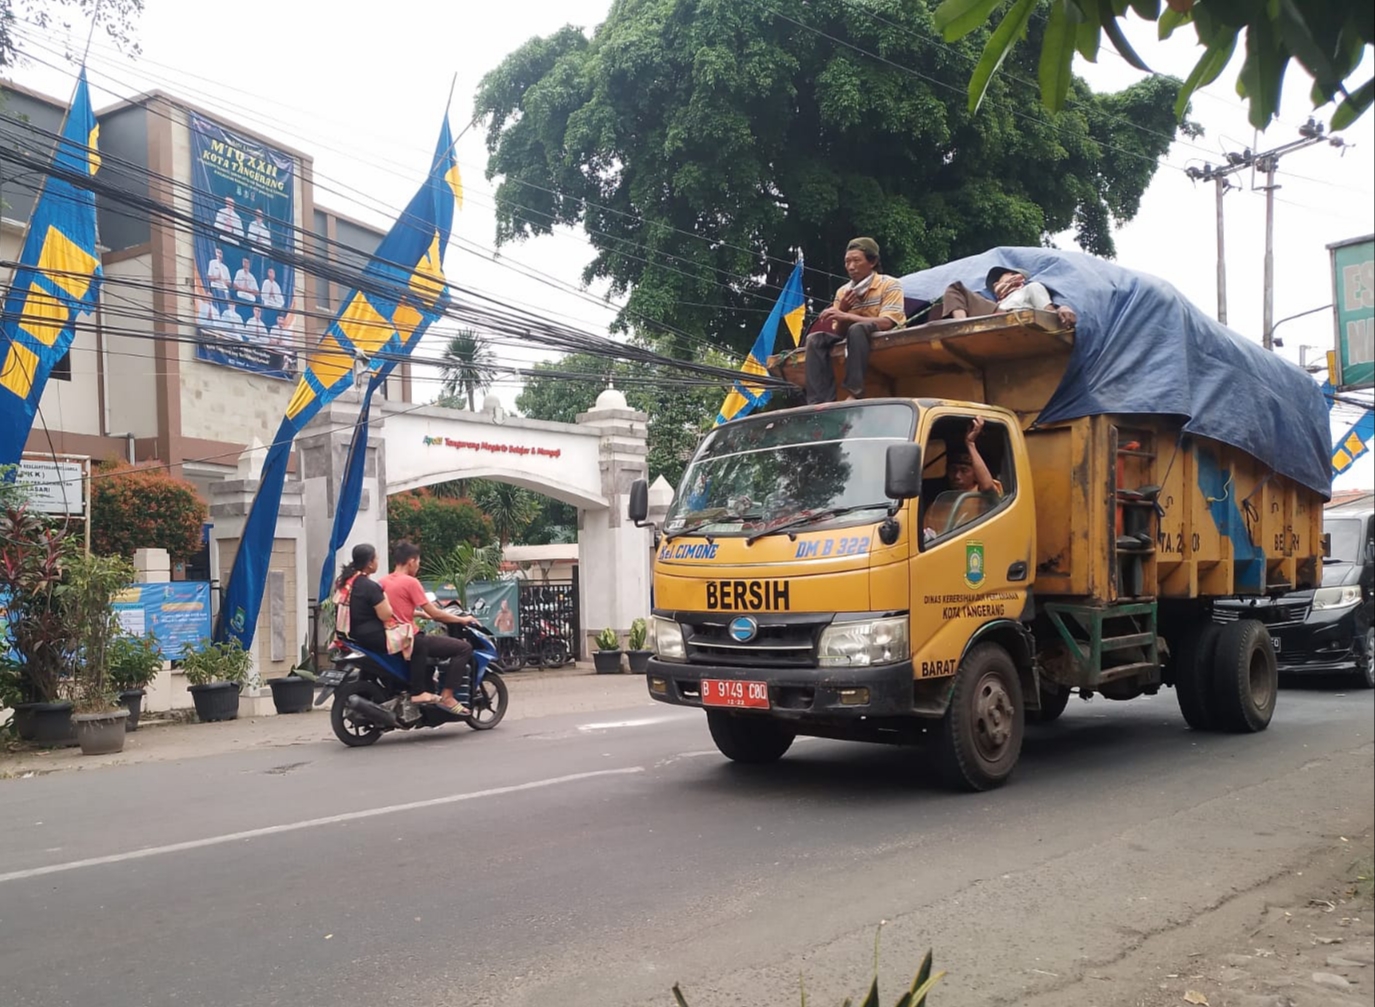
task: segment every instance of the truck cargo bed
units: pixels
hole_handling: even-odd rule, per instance
[[[1323,499],[1314,490],[1278,474],[1260,460],[1234,446],[1183,433],[1183,417],[1157,414],[1093,415],[1037,427],[1038,415],[1062,380],[1074,345],[1074,330],[1063,328],[1053,313],[1027,310],[980,318],[941,321],[874,335],[864,395],[988,403],[1013,411],[1026,436],[1037,504],[1037,596],[1101,605],[1129,598],[1182,599],[1256,594],[1314,586],[1320,581]],[[804,385],[805,349],[769,359],[770,373]],[[845,362],[843,345],[830,352],[838,383]]]

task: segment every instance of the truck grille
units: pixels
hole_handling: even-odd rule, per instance
[[[1213,611],[1213,618],[1215,622],[1225,623],[1234,622],[1241,618],[1254,619],[1273,629],[1302,625],[1309,615],[1310,603],[1307,599],[1289,602],[1282,601],[1272,604],[1249,606],[1216,606]]]
[[[682,624],[689,663],[768,667],[800,667],[814,665],[817,639],[825,623],[776,623],[760,617],[756,638],[746,643],[737,642],[730,637],[728,630],[729,621],[701,621]]]

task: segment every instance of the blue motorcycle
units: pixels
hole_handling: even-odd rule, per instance
[[[416,705],[409,701],[409,665],[402,655],[380,654],[367,650],[348,638],[337,637],[330,651],[334,667],[319,673],[317,684],[322,687],[314,705],[319,706],[332,695],[331,724],[338,739],[348,747],[368,747],[389,731],[440,727],[447,723],[464,722],[473,730],[491,730],[504,718],[508,701],[507,685],[493,666],[499,658],[493,639],[476,626],[445,624],[449,636],[466,639],[474,649],[467,671],[468,697],[465,703],[470,713],[461,718],[433,704]],[[437,693],[447,671],[448,660],[433,659],[428,689]]]

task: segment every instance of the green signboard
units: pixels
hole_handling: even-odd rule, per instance
[[[515,580],[494,582],[472,581],[466,587],[467,609],[479,618],[495,637],[519,637],[519,585]],[[459,593],[454,585],[422,580],[422,585],[441,601],[459,598]]]
[[[1332,260],[1334,291],[1334,311],[1336,326],[1336,355],[1337,373],[1331,377],[1339,391],[1375,388],[1375,235],[1328,245]]]

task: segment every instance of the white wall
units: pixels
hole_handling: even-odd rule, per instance
[[[153,339],[120,334],[111,330],[135,330],[152,334],[152,261],[149,253],[107,265],[104,270],[109,281],[102,300],[107,372],[107,433],[117,437],[131,432],[140,437],[154,437],[157,433],[157,379]]]

